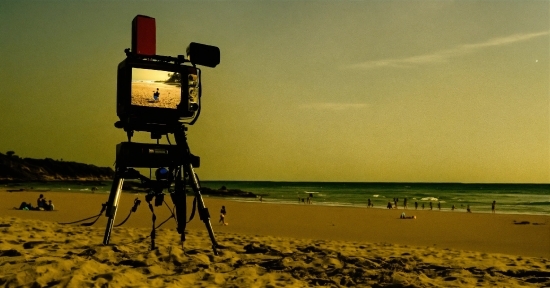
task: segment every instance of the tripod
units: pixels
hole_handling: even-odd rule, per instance
[[[211,241],[214,254],[218,256],[217,249],[221,247],[216,241],[210,220],[210,215],[202,199],[200,183],[193,167],[199,167],[199,158],[191,154],[186,135],[187,127],[177,121],[177,124],[154,129],[152,135],[158,139],[164,134],[173,133],[177,145],[144,144],[130,142],[134,128],[124,127],[128,134],[128,142],[123,142],[117,145],[117,157],[115,173],[107,204],[106,215],[108,219],[104,237],[103,244],[108,245],[115,219],[124,179],[140,179],[157,193],[165,188],[169,188],[174,181],[174,191],[169,194],[176,208],[177,230],[181,237],[182,248],[185,241],[186,215],[186,208],[185,179],[189,183],[195,195],[196,206],[200,219],[204,222]],[[168,166],[171,177],[167,180],[158,180],[154,181],[149,179],[130,167],[143,168],[156,168]],[[144,127],[141,131],[152,131],[151,127]],[[152,237],[152,249],[154,249],[154,237]],[[153,230],[155,217],[153,215]]]

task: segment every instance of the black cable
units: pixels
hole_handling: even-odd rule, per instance
[[[99,214],[94,216],[72,222],[63,223],[59,223],[57,224],[66,225],[73,224],[81,222],[97,217],[97,219],[90,223],[84,223],[80,225],[86,226],[90,226],[94,224],[97,220],[103,213],[106,209],[107,203],[103,203],[105,204],[102,204],[102,208]]]
[[[91,226],[97,222],[101,216],[102,215],[98,215],[96,219],[95,220],[91,222],[79,224],[82,226]]]
[[[171,212],[171,216],[170,216],[160,224],[159,225],[155,227],[155,229],[159,229],[162,225],[169,221],[172,218],[174,218],[176,222],[177,225],[177,220],[174,213],[172,209],[171,210],[165,200],[164,202],[165,204],[170,211]]]
[[[193,201],[192,211],[189,219],[186,223],[188,223],[194,218],[197,204],[197,200],[196,195]]]
[[[134,201],[134,205],[131,209],[127,217],[120,223],[116,225],[114,225],[114,227],[118,227],[124,224],[130,217],[132,213],[137,211],[137,208],[140,204],[141,202],[137,197]]]

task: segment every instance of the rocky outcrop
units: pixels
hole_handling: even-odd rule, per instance
[[[216,189],[211,189],[207,187],[201,187],[201,194],[206,195],[225,197],[240,197],[251,198],[255,198],[258,196],[257,195],[251,192],[241,191],[243,190],[237,189],[228,189],[224,186],[219,189],[215,190]]]
[[[206,187],[201,187],[201,194],[206,195],[222,197],[234,197],[255,198],[260,195],[254,193],[245,191],[238,189],[227,189],[224,185],[219,189],[213,189]],[[124,181],[122,190],[126,191],[130,191],[138,193],[146,193],[149,188],[145,185],[135,181]],[[193,195],[193,191],[192,191],[191,187],[186,187],[186,195]]]
[[[98,167],[94,165],[59,160],[55,160],[50,158],[41,159],[25,158],[21,158],[13,153],[6,154],[0,153],[0,181],[108,181],[112,179],[114,172],[110,167]]]

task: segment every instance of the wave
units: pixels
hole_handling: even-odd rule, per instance
[[[530,202],[522,203],[519,205],[523,205],[540,206],[548,206],[546,205],[550,206],[550,201],[544,201],[540,202]]]
[[[420,201],[438,201],[438,198],[432,197],[425,197],[420,199],[422,200]]]

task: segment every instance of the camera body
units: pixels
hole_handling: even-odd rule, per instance
[[[175,58],[162,56],[152,56],[146,57],[127,53],[127,58],[119,63],[117,74],[117,115],[123,123],[161,124],[172,123],[178,121],[194,118],[199,109],[201,89],[200,80],[200,69],[193,66],[184,65]]]

